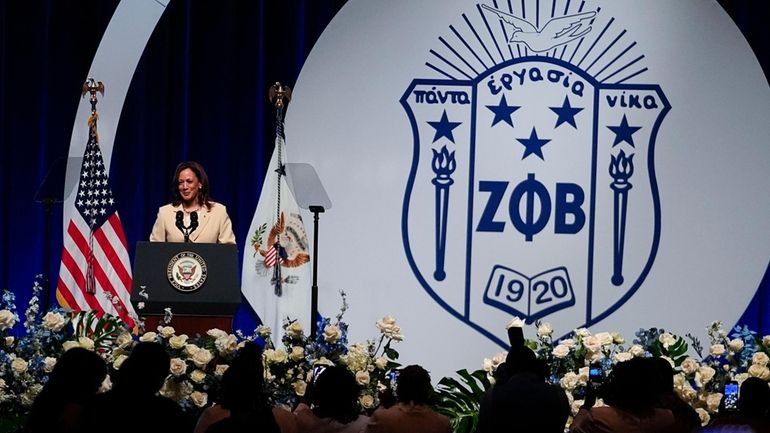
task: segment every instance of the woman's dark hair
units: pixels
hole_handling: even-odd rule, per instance
[[[219,403],[227,410],[253,410],[258,408],[267,401],[264,392],[264,368],[262,362],[262,351],[256,343],[247,340],[222,376]]]
[[[313,412],[316,416],[323,418],[331,418],[343,424],[348,424],[358,418],[358,401],[359,387],[353,374],[347,368],[339,366],[329,366],[320,373],[315,383],[312,396]]]
[[[184,161],[177,166],[171,181],[172,203],[174,206],[178,206],[183,201],[178,189],[178,180],[180,172],[186,169],[190,169],[196,176],[201,184],[201,187],[197,196],[198,204],[201,206],[206,206],[207,208],[211,208],[210,186],[208,177],[202,165],[194,161]]]
[[[738,401],[738,408],[741,414],[749,416],[766,416],[770,407],[770,389],[767,382],[757,377],[749,377],[740,385],[740,395]]]
[[[418,365],[410,365],[400,370],[397,381],[396,396],[398,401],[406,403],[412,402],[415,404],[422,405],[426,404],[433,390],[429,373],[422,367]]]
[[[627,411],[641,417],[646,417],[652,415],[659,396],[659,387],[655,386],[658,374],[651,363],[643,358],[633,358],[627,361],[617,363],[613,368],[609,381],[609,395],[605,399],[610,405]]]

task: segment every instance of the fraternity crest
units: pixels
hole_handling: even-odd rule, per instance
[[[450,313],[501,345],[506,345],[491,332],[513,314],[530,322],[546,317],[579,326],[590,326],[611,314],[639,290],[654,262],[660,234],[661,213],[654,163],[655,138],[670,105],[658,84],[637,83],[647,69],[637,45],[612,17],[603,16],[599,7],[589,11],[586,1],[546,9],[534,2],[522,2],[522,9],[481,4],[464,14],[457,25],[453,24],[425,64],[441,78],[414,79],[401,99],[413,130],[414,152],[404,198],[402,232],[406,255],[417,279],[431,296]],[[432,237],[433,242],[410,242]]]

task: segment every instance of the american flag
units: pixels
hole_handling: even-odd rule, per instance
[[[57,291],[57,299],[62,306],[71,308],[76,311],[92,310],[120,317],[130,328],[134,328],[136,315],[130,301],[132,276],[126,240],[108,181],[108,175],[99,146],[95,113],[88,119],[89,137],[86,147],[71,219],[66,226]]]
[[[276,261],[276,257],[278,257],[279,263],[283,264],[284,260],[283,256],[286,254],[280,254],[278,253],[280,245],[276,244],[268,250],[264,258],[264,262],[265,266],[269,268],[275,265]]]

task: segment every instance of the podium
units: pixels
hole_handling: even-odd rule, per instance
[[[179,243],[167,242],[142,242],[136,243],[131,301],[138,315],[144,318],[146,331],[155,331],[165,314],[165,309],[170,308],[172,315],[170,326],[174,327],[177,334],[204,334],[208,329],[217,328],[232,333],[232,319],[241,301],[237,246],[233,244]]]

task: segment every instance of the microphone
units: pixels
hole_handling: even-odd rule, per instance
[[[196,211],[193,211],[190,215],[190,222],[189,233],[193,232],[198,226],[198,215]]]
[[[184,235],[185,229],[185,228],[183,220],[183,213],[181,210],[176,212],[176,226]]]

